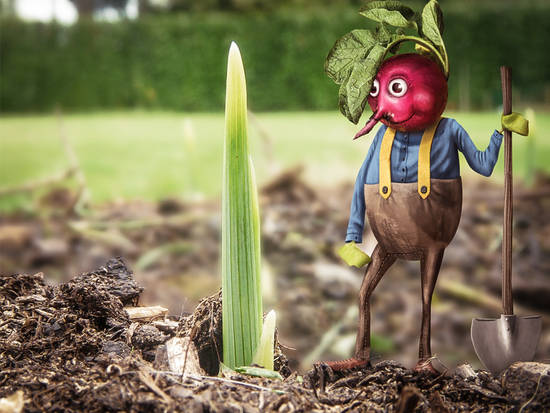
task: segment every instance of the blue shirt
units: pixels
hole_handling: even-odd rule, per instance
[[[449,118],[442,118],[435,133],[431,148],[430,159],[431,178],[440,179],[454,179],[460,177],[460,169],[458,151],[463,153],[469,166],[475,171],[484,176],[490,176],[498,159],[498,155],[502,140],[502,135],[495,130],[490,140],[489,146],[483,151],[478,150],[466,131],[456,120]],[[364,184],[379,184],[379,157],[382,140],[387,127],[383,125],[378,130],[357,177],[350,212],[350,216],[346,238],[346,242],[362,242],[365,214]],[[402,132],[396,131],[391,153],[391,182],[408,183],[417,182],[419,146],[424,132]]]

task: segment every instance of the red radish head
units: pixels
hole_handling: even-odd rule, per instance
[[[368,133],[380,119],[383,124],[400,131],[420,131],[425,129],[436,121],[444,111],[447,101],[448,90],[446,78],[437,63],[425,56],[412,53],[393,56],[385,61],[378,72],[367,100],[373,112],[373,114],[363,129],[356,134],[355,139]]]

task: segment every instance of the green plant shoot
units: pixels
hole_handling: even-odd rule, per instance
[[[262,326],[262,301],[260,279],[260,232],[259,215],[254,170],[249,154],[247,131],[247,101],[246,84],[243,64],[238,46],[233,42],[229,50],[226,90],[225,125],[224,158],[222,200],[222,305],[223,359],[224,364],[232,369],[250,364],[259,343]]]
[[[274,370],[274,341],[276,321],[276,314],[274,310],[270,310],[267,314],[265,318],[261,335],[260,343],[254,356],[253,361],[255,364],[259,365],[268,370]]]

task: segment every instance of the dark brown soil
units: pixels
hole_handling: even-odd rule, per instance
[[[1,276],[0,284],[0,397],[8,396],[21,389],[24,394],[24,411],[77,411],[100,412],[108,411],[153,412],[170,411],[193,412],[345,412],[376,412],[539,411],[550,410],[550,365],[535,363],[516,364],[496,379],[484,371],[473,373],[466,368],[458,369],[456,374],[436,377],[419,375],[392,361],[384,361],[364,370],[337,374],[320,367],[312,369],[302,377],[289,370],[279,347],[277,349],[279,370],[286,377],[283,381],[249,377],[237,374],[228,377],[198,376],[182,377],[164,370],[155,370],[154,357],[156,349],[173,336],[191,336],[199,352],[201,366],[211,373],[215,372],[221,348],[220,331],[220,295],[203,300],[194,313],[179,319],[179,326],[158,328],[153,322],[132,323],[123,307],[137,303],[141,290],[122,260],[114,259],[96,271],[80,275],[68,282],[55,286],[46,286],[42,274]]]

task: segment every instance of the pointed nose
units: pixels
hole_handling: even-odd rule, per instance
[[[363,128],[354,136],[354,140],[370,132],[376,124],[381,118],[385,116],[385,112],[382,108],[378,108],[378,109],[369,119]]]

